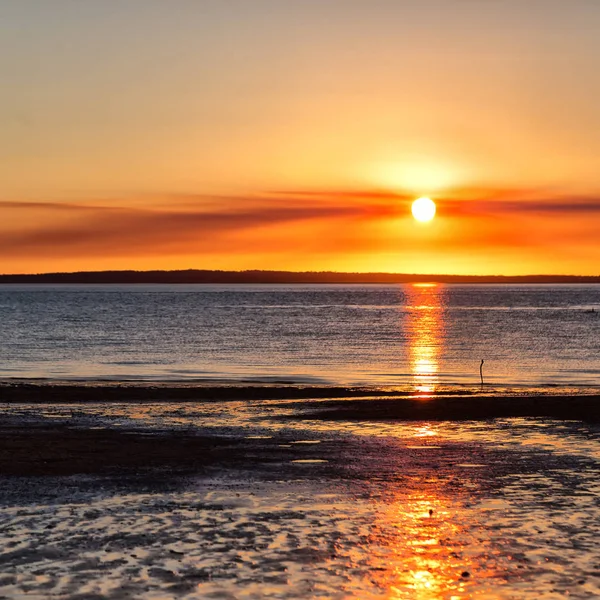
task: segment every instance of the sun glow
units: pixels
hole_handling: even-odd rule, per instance
[[[466,171],[456,165],[450,164],[445,160],[435,161],[431,160],[423,161],[401,159],[393,162],[382,162],[373,167],[372,175],[375,183],[394,190],[406,193],[416,193],[435,194],[460,185],[465,181]]]
[[[431,221],[434,217],[436,213],[436,205],[430,198],[426,197],[421,197],[414,201],[412,205],[412,213],[415,219],[420,222],[427,222]]]

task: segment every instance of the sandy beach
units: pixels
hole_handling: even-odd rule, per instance
[[[3,414],[0,440],[1,518],[0,587],[4,598],[390,598],[425,599],[594,597],[600,593],[598,462],[600,451],[596,395],[510,395],[441,393],[428,399],[391,391],[285,387],[146,386],[121,384],[54,385],[31,383],[2,385]],[[588,419],[560,419],[560,407],[566,403]]]

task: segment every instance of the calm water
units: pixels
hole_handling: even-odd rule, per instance
[[[425,390],[441,385],[479,383],[479,362],[485,358],[484,373],[487,382],[499,385],[600,385],[600,285],[549,286],[423,285],[274,285],[104,286],[99,285],[45,286],[0,285],[0,317],[2,324],[0,377],[4,378],[123,379],[277,381],[335,384],[413,385]]]

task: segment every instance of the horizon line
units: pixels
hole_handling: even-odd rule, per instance
[[[546,282],[550,283],[572,281],[600,282],[600,275],[556,274],[524,274],[520,275],[490,274],[443,274],[369,271],[369,272],[336,271],[326,270],[318,271],[312,270],[296,271],[258,269],[232,270],[210,269],[163,269],[145,270],[123,269],[92,271],[72,271],[33,273],[8,273],[0,274],[0,283],[10,280],[21,280],[16,282],[24,282],[43,279],[45,283],[75,283],[79,278],[83,284],[94,279],[114,279],[103,283],[128,283],[123,278],[132,278],[131,283],[161,283],[161,281],[139,281],[147,278],[156,279],[165,278],[164,283],[195,283],[185,279],[190,278],[202,279],[196,283],[275,283],[272,278],[282,278],[281,283],[310,283],[306,279],[314,279],[316,283],[327,283],[326,277],[337,279],[349,278],[354,281],[341,281],[341,283],[376,283],[375,278],[386,279],[381,283],[390,283],[397,279],[446,282],[457,281],[509,280],[518,281]],[[188,276],[184,279],[172,280],[178,276]],[[221,280],[231,278],[231,282]],[[220,279],[220,281],[209,281],[212,279]],[[261,278],[269,279],[261,281]]]

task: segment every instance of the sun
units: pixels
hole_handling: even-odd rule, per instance
[[[432,220],[436,213],[436,205],[429,197],[421,197],[412,202],[412,214],[415,219],[420,222],[428,222]]]

